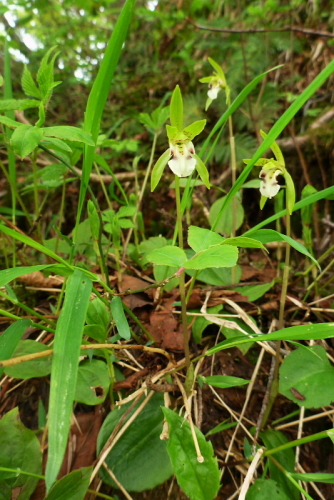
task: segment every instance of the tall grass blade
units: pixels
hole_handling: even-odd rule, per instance
[[[69,433],[72,408],[76,384],[79,356],[85,319],[92,287],[92,282],[81,270],[75,270],[68,280],[64,304],[56,329],[51,377],[51,385],[48,418],[49,433],[48,438],[48,459],[46,469],[46,485],[48,492],[56,480],[64,457]]]

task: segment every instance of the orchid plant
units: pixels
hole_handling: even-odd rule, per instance
[[[219,64],[211,58],[209,56],[208,60],[211,65],[215,70],[212,76],[204,77],[199,80],[202,83],[208,83],[209,89],[207,94],[208,98],[206,102],[205,110],[207,110],[214,99],[216,99],[221,89],[225,89],[226,97],[226,101],[229,101],[230,90],[227,84],[224,72]]]
[[[255,164],[255,166],[262,166],[259,176],[261,180],[260,185],[261,200],[260,201],[260,207],[262,210],[268,198],[270,199],[278,193],[281,187],[278,183],[277,179],[280,174],[284,177],[286,185],[286,198],[287,210],[291,216],[295,202],[295,190],[292,178],[286,168],[283,155],[277,143],[273,142],[270,148],[272,151],[275,157],[270,159],[264,158],[260,158]],[[268,135],[261,130],[261,136],[265,139]],[[248,164],[250,160],[245,158],[244,163]]]
[[[177,84],[172,95],[170,107],[170,117],[171,125],[166,125],[169,147],[161,156],[156,163],[152,171],[151,182],[151,190],[153,191],[159,183],[164,169],[167,163],[174,174],[178,177],[187,177],[191,175],[196,168],[201,179],[207,188],[210,188],[209,176],[206,166],[196,153],[192,140],[203,131],[206,124],[206,120],[199,120],[194,122],[185,128],[183,128],[183,103],[181,91]]]

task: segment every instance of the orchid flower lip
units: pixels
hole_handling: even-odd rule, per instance
[[[171,158],[168,162],[168,164],[171,169],[173,173],[179,177],[187,177],[192,174],[196,166],[197,160],[191,156],[195,154],[195,150],[192,141],[179,141],[176,143],[170,143],[170,148]]]
[[[277,177],[282,174],[281,170],[275,168],[267,169],[263,168],[260,173],[259,176],[261,180],[260,189],[261,195],[266,197],[270,199],[274,196],[279,192],[281,186],[277,183]]]

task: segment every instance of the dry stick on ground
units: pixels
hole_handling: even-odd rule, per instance
[[[242,486],[241,491],[239,496],[239,500],[245,500],[247,492],[250,486],[250,484],[256,472],[256,468],[258,464],[262,457],[264,451],[261,447],[255,455],[247,473],[246,477]]]

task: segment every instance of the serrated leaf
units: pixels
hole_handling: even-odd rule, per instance
[[[189,140],[192,141],[192,139],[201,133],[204,129],[206,124],[206,120],[199,120],[194,122],[183,130],[183,134],[186,135]]]
[[[39,102],[31,99],[23,99],[19,100],[15,99],[9,99],[5,100],[0,100],[0,112],[12,111],[13,110],[18,110],[18,111],[27,109],[39,106]]]
[[[37,87],[29,70],[27,66],[25,64],[24,69],[21,81],[22,88],[25,94],[30,97],[34,97],[38,99],[42,99],[42,95],[40,91]]]
[[[151,175],[151,191],[153,192],[160,180],[163,173],[163,171],[167,163],[171,156],[170,149],[167,149],[160,157],[157,161],[153,168]]]
[[[207,249],[211,246],[221,244],[225,239],[214,231],[194,226],[190,226],[188,230],[188,243],[191,248],[197,253]]]
[[[177,128],[180,133],[183,129],[183,103],[181,91],[179,85],[176,85],[172,95],[170,106],[170,117],[171,125]]]
[[[135,214],[137,210],[137,207],[135,206],[130,205],[126,206],[122,206],[117,213],[118,218],[125,217],[133,217]]]
[[[196,167],[195,167],[201,179],[207,188],[210,189],[210,187],[209,174],[206,166],[199,156],[196,154],[192,154],[191,156],[196,159]]]
[[[193,439],[189,423],[170,409],[161,408],[169,425],[169,438],[167,448],[178,483],[186,495],[192,500],[213,500],[217,495],[220,485],[220,472],[218,466],[217,460],[213,455],[213,450],[212,443],[205,440],[204,436],[195,426],[195,431],[201,452],[204,459],[203,463],[198,463]]]
[[[280,384],[279,389],[282,394],[299,405],[308,408],[318,408],[331,404],[334,399],[334,369],[331,365],[327,357],[325,349],[321,346],[312,346],[310,350],[299,348],[291,352],[285,359],[280,368]],[[316,357],[312,352],[317,353]]]
[[[178,247],[168,245],[162,248],[158,248],[149,253],[146,257],[148,261],[158,265],[175,266],[178,268],[182,267],[187,260],[187,257],[184,251]]]
[[[43,136],[43,132],[41,128],[34,127],[31,125],[22,125],[13,132],[10,142],[13,148],[15,153],[19,155],[22,159],[27,156],[38,147],[38,145]]]
[[[77,141],[91,146],[95,146],[94,142],[92,139],[91,135],[76,127],[68,126],[56,126],[54,127],[48,127],[42,129],[45,137],[56,137],[60,139],[72,141]]]
[[[193,258],[186,262],[184,264],[185,269],[196,269],[198,270],[215,267],[233,267],[237,263],[238,255],[238,251],[237,247],[226,245],[216,245],[194,256]]]

